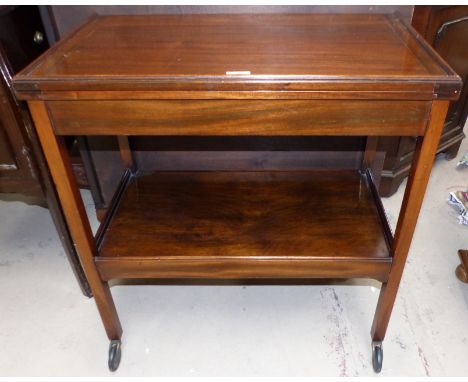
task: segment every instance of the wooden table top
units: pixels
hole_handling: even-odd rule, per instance
[[[460,87],[460,79],[452,70],[412,28],[406,26],[397,16],[338,14],[233,14],[229,15],[171,15],[109,16],[95,18],[64,39],[16,76],[14,82],[17,93],[21,98],[40,98],[40,93],[50,91],[177,90],[256,90],[323,91],[333,90],[383,91],[385,83],[394,90],[419,91],[423,99],[456,97]]]

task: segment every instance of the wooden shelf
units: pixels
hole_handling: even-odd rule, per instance
[[[372,190],[371,178],[352,170],[317,171],[234,172],[161,172],[150,175],[131,178],[106,226],[99,241],[99,254],[95,260],[103,279],[120,278],[275,278],[301,277],[327,278],[365,277],[385,281],[391,265],[388,247],[388,228],[380,202]]]

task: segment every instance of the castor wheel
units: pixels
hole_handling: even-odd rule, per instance
[[[109,370],[113,372],[116,371],[119,366],[121,358],[121,341],[119,340],[113,340],[110,342],[109,349],[109,353],[108,364]]]
[[[372,360],[373,368],[376,373],[380,373],[380,372],[382,368],[383,359],[383,355],[382,342],[380,341],[373,341],[372,344]]]

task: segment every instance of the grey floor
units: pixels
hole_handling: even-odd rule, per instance
[[[123,359],[117,376],[372,376],[369,332],[380,285],[371,281],[355,281],[321,285],[291,286],[115,286],[112,290],[124,329]],[[80,295],[47,209],[18,202],[0,202],[0,376],[107,376],[107,340],[93,301]],[[458,248],[468,246],[468,228],[458,225],[455,214],[445,202],[449,191],[468,187],[468,170],[456,171],[454,161],[437,158],[384,346],[383,376],[468,376],[468,284],[462,284],[454,276]],[[383,200],[390,220],[394,225],[401,202],[403,186],[396,196]],[[90,214],[93,210],[89,193],[83,192]],[[461,151],[468,149],[466,140]]]

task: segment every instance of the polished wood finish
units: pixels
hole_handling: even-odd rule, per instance
[[[28,104],[46,157],[61,201],[63,210],[76,246],[79,252],[80,258],[103,322],[109,339],[121,339],[122,330],[110,292],[108,284],[102,281],[94,265],[94,257],[97,251],[85,210],[72,170],[63,138],[57,137],[53,134],[46,107],[42,101],[29,101]]]
[[[438,148],[437,153],[444,153],[447,159],[452,159],[456,157],[461,143],[465,136],[463,130],[468,114],[468,87],[466,86],[468,74],[468,62],[466,58],[468,51],[468,6],[464,5],[457,6],[451,5],[433,5],[429,6],[415,6],[412,25],[434,48],[451,66],[460,76],[465,81],[459,99],[451,102]],[[405,137],[385,138],[380,140],[379,150],[385,152],[386,156],[382,176],[380,191],[382,196],[389,196],[396,192],[400,184],[409,174],[416,143],[413,139]]]
[[[410,76],[415,79],[446,75],[435,60],[428,61],[426,67],[420,64],[418,57],[427,57],[428,53],[418,45],[414,53],[409,55],[404,43],[415,44],[414,38],[406,30],[403,35],[388,32],[388,28],[399,28],[398,19],[380,15],[319,15],[315,14],[275,15],[245,15],[191,15],[117,16],[97,18],[86,25],[40,61],[24,71],[23,75],[44,79],[52,75],[57,78],[68,76],[85,77],[108,86],[109,78],[93,78],[98,75],[112,78],[116,76],[145,77],[145,82],[153,86],[157,76],[169,81],[176,76],[184,76],[189,82],[191,76],[216,77],[226,77],[227,72],[242,76],[249,70],[254,77],[274,74],[280,77],[309,76],[338,76],[343,78],[361,76]],[[343,49],[343,54],[331,66],[328,58],[335,54],[337,49]],[[131,48],[138,60],[131,55],[120,54]],[[59,55],[62,49],[73,53],[64,57]],[[387,52],[378,49],[381,43],[386,44]],[[351,60],[360,58],[360,65],[353,65]],[[360,44],[358,53],[350,44]],[[276,43],[275,50],[270,49],[272,41]],[[221,26],[224,33],[218,33]],[[82,57],[90,58],[83,62]],[[226,56],[222,51],[231,53]],[[316,70],[311,73],[311,66]]]
[[[383,98],[390,97],[404,99],[413,92],[419,92],[420,99],[433,99],[435,94],[456,98],[459,91],[458,79],[440,57],[396,17],[381,15],[211,15],[117,16],[96,18],[56,45],[37,61],[24,70],[15,80],[15,88],[23,97],[40,98],[42,94],[53,91],[80,93],[84,91],[100,91],[103,98],[107,92],[138,91],[154,92],[163,91],[313,91],[318,93],[339,94],[344,98],[354,98],[365,93],[374,97],[376,92]],[[140,95],[129,93],[125,97],[133,99]],[[130,48],[133,54],[124,54]]]
[[[358,259],[351,261],[344,259],[310,258],[298,259],[294,258],[284,259],[278,258],[268,259],[258,258],[249,260],[238,258],[205,258],[201,259],[181,258],[171,258],[163,259],[143,257],[144,258],[124,258],[120,259],[110,258],[97,258],[97,266],[103,280],[120,279],[153,279],[160,278],[165,279],[169,278],[182,279],[208,279],[212,281],[219,279],[227,280],[232,279],[260,279],[264,280],[281,278],[282,280],[293,279],[327,279],[370,278],[381,281],[387,280],[391,262],[383,259],[372,261],[365,259]]]
[[[59,34],[63,35],[67,33],[81,25],[92,16],[97,14],[102,15],[130,15],[193,14],[268,14],[272,13],[287,14],[293,13],[306,14],[324,13],[329,14],[347,14],[351,13],[364,14],[388,14],[397,13],[401,15],[403,21],[410,24],[414,6],[408,5],[307,5],[147,5],[143,7],[136,5],[92,5],[64,5],[66,6],[55,5],[49,6],[54,17],[56,28]]]
[[[431,113],[431,119],[426,134],[418,139],[417,146],[413,162],[412,170],[404,196],[396,229],[392,250],[393,263],[388,280],[382,287],[372,328],[372,338],[379,341],[384,339],[403,271],[418,217],[431,171],[432,166],[448,108],[449,101],[433,101]]]
[[[370,104],[364,101],[314,100],[218,100],[149,101],[133,100],[131,101],[48,101],[47,105],[56,135],[108,135],[114,133],[126,135],[206,135],[210,136],[249,135],[259,136],[290,135],[335,135],[338,129],[341,135],[424,135],[431,102],[419,101],[375,101]]]
[[[106,281],[118,277],[254,278],[371,277],[384,282],[373,326],[373,340],[382,340],[386,331],[449,102],[460,93],[460,79],[420,37],[396,17],[352,15],[207,15],[195,16],[103,17],[91,21],[16,77],[15,91],[28,101],[74,237],[110,339],[122,334]],[[260,172],[168,172],[133,178],[127,172],[96,240],[92,237],[59,134],[75,134],[79,131],[90,134],[181,136],[230,135],[300,136],[305,135],[418,135],[418,149],[394,238],[390,234],[370,171],[375,158],[376,138],[370,138],[359,172],[336,171]],[[252,70],[251,75],[225,74],[237,70]],[[280,100],[284,91],[290,98]],[[123,55],[130,48],[133,55]]]
[[[238,278],[261,277],[367,277],[372,274],[379,280],[385,280],[391,262],[375,204],[366,186],[366,180],[354,171],[295,171],[285,172],[163,172],[135,179],[128,189],[113,220],[107,230],[97,261],[98,267],[105,278],[144,277],[221,277]]]

